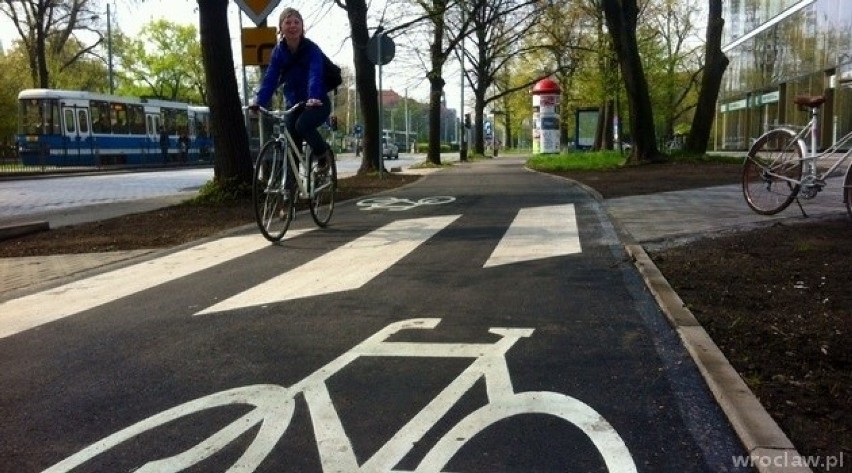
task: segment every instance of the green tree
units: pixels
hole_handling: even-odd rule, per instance
[[[206,104],[207,88],[205,84],[200,42],[197,28],[193,25],[183,25],[165,20],[158,20],[145,25],[136,39],[132,39],[120,34],[114,36],[114,50],[121,63],[121,82],[120,91],[129,95],[154,96],[172,100]]]
[[[11,20],[26,52],[31,79],[30,83],[35,87],[46,88],[55,86],[51,80],[49,63],[51,57],[55,58],[67,50],[68,42],[76,39],[75,35],[81,30],[93,31],[100,34],[97,27],[99,16],[92,8],[91,0],[68,0],[59,2],[46,0],[1,0],[0,5],[0,12]],[[87,54],[91,54],[102,39],[102,35],[99,41],[81,49],[77,55],[71,56],[58,63],[58,68],[62,70]]]
[[[650,92],[654,107],[658,134],[669,141],[677,132],[688,128],[691,114],[695,107],[698,81],[701,44],[696,23],[700,13],[699,7],[692,3],[675,0],[658,0],[649,5],[642,13],[643,21],[638,33],[645,37],[640,39],[643,62],[650,86]]]
[[[14,136],[17,131],[17,97],[22,84],[26,84],[29,80],[26,67],[27,59],[24,51],[20,48],[12,48],[8,53],[0,54],[0,67],[4,72],[0,77],[0,144],[8,145],[14,141]]]

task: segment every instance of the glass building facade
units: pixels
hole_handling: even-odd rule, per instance
[[[776,125],[804,125],[810,117],[793,103],[793,97],[804,95],[823,95],[828,99],[822,109],[820,139],[821,147],[828,146],[852,130],[852,9],[849,0],[725,0],[724,7],[725,24],[723,50],[730,60],[720,92],[711,148],[718,150],[745,150],[761,134]]]

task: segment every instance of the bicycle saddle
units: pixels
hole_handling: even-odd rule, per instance
[[[825,96],[798,96],[793,99],[793,101],[796,105],[805,106],[811,108],[815,108],[820,106],[826,102]]]

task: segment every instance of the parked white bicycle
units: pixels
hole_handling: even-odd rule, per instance
[[[141,473],[177,472],[191,467],[212,456],[252,429],[258,428],[256,436],[244,453],[227,471],[232,472],[254,472],[273,449],[293,418],[296,396],[301,393],[307,402],[323,471],[405,473],[395,468],[414,447],[462,398],[479,380],[484,379],[489,402],[466,416],[441,437],[420,462],[414,472],[440,472],[463,446],[480,432],[501,420],[518,415],[543,414],[560,418],[576,427],[586,435],[599,452],[610,473],[636,473],[635,464],[624,442],[610,424],[591,407],[575,398],[556,392],[515,392],[510,378],[505,354],[518,340],[532,335],[533,329],[515,328],[493,328],[488,331],[500,337],[495,343],[434,343],[386,341],[401,330],[435,328],[441,319],[426,318],[407,320],[391,324],[291,387],[287,388],[275,385],[253,385],[215,393],[172,408],[113,434],[48,469],[44,473],[69,472],[122,443],[181,418],[206,410],[232,404],[246,404],[255,406],[253,410],[189,449],[170,457],[149,462],[134,471]],[[347,436],[326,384],[329,378],[360,357],[418,357],[473,358],[472,363],[364,463],[359,464],[351,442]]]
[[[822,152],[818,152],[819,108],[826,100],[824,96],[802,96],[794,98],[794,103],[809,109],[810,121],[799,131],[784,127],[772,129],[758,138],[751,147],[744,162],[742,177],[743,194],[749,207],[759,214],[772,215],[784,210],[795,200],[804,214],[804,210],[797,198],[813,199],[826,185],[826,179],[852,155],[852,132],[848,133]],[[852,218],[852,161],[844,174],[842,197],[848,213]],[[820,173],[816,163],[821,159],[838,154],[843,149],[847,150],[826,170]],[[804,140],[809,136],[809,144]]]

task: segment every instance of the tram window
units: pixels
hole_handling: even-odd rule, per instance
[[[112,133],[117,134],[128,134],[128,125],[126,104],[113,102],[111,105],[111,123]]]
[[[78,110],[78,120],[80,133],[84,134],[88,134],[89,130],[88,115],[85,109],[80,109],[82,110]]]
[[[50,134],[62,134],[60,114],[58,103],[56,100],[46,100],[46,114],[45,133]]]
[[[19,114],[19,133],[34,134],[40,133],[41,127],[40,101],[36,99],[25,99],[20,101]]]
[[[109,103],[102,101],[91,101],[90,105],[92,121],[92,129],[94,133],[99,133],[108,134],[111,130],[109,110]]]
[[[163,108],[161,110],[161,118],[160,123],[166,130],[169,135],[173,135],[176,133],[175,124],[175,111],[171,109]]]
[[[53,99],[25,99],[20,101],[19,116],[19,125],[21,133],[32,134],[57,134],[62,132],[58,101]]]
[[[74,111],[71,109],[66,109],[64,115],[65,129],[65,133],[68,134],[76,133],[76,128]]]
[[[127,117],[129,129],[129,133],[138,135],[142,135],[146,134],[145,119],[144,108],[139,105],[128,105],[127,113]]]
[[[202,138],[206,138],[208,135],[208,130],[209,126],[208,121],[209,117],[207,113],[203,112],[196,112],[194,119],[195,133],[198,137]]]
[[[175,127],[178,134],[188,134],[189,120],[187,111],[183,110],[184,111],[177,111],[175,117]]]

